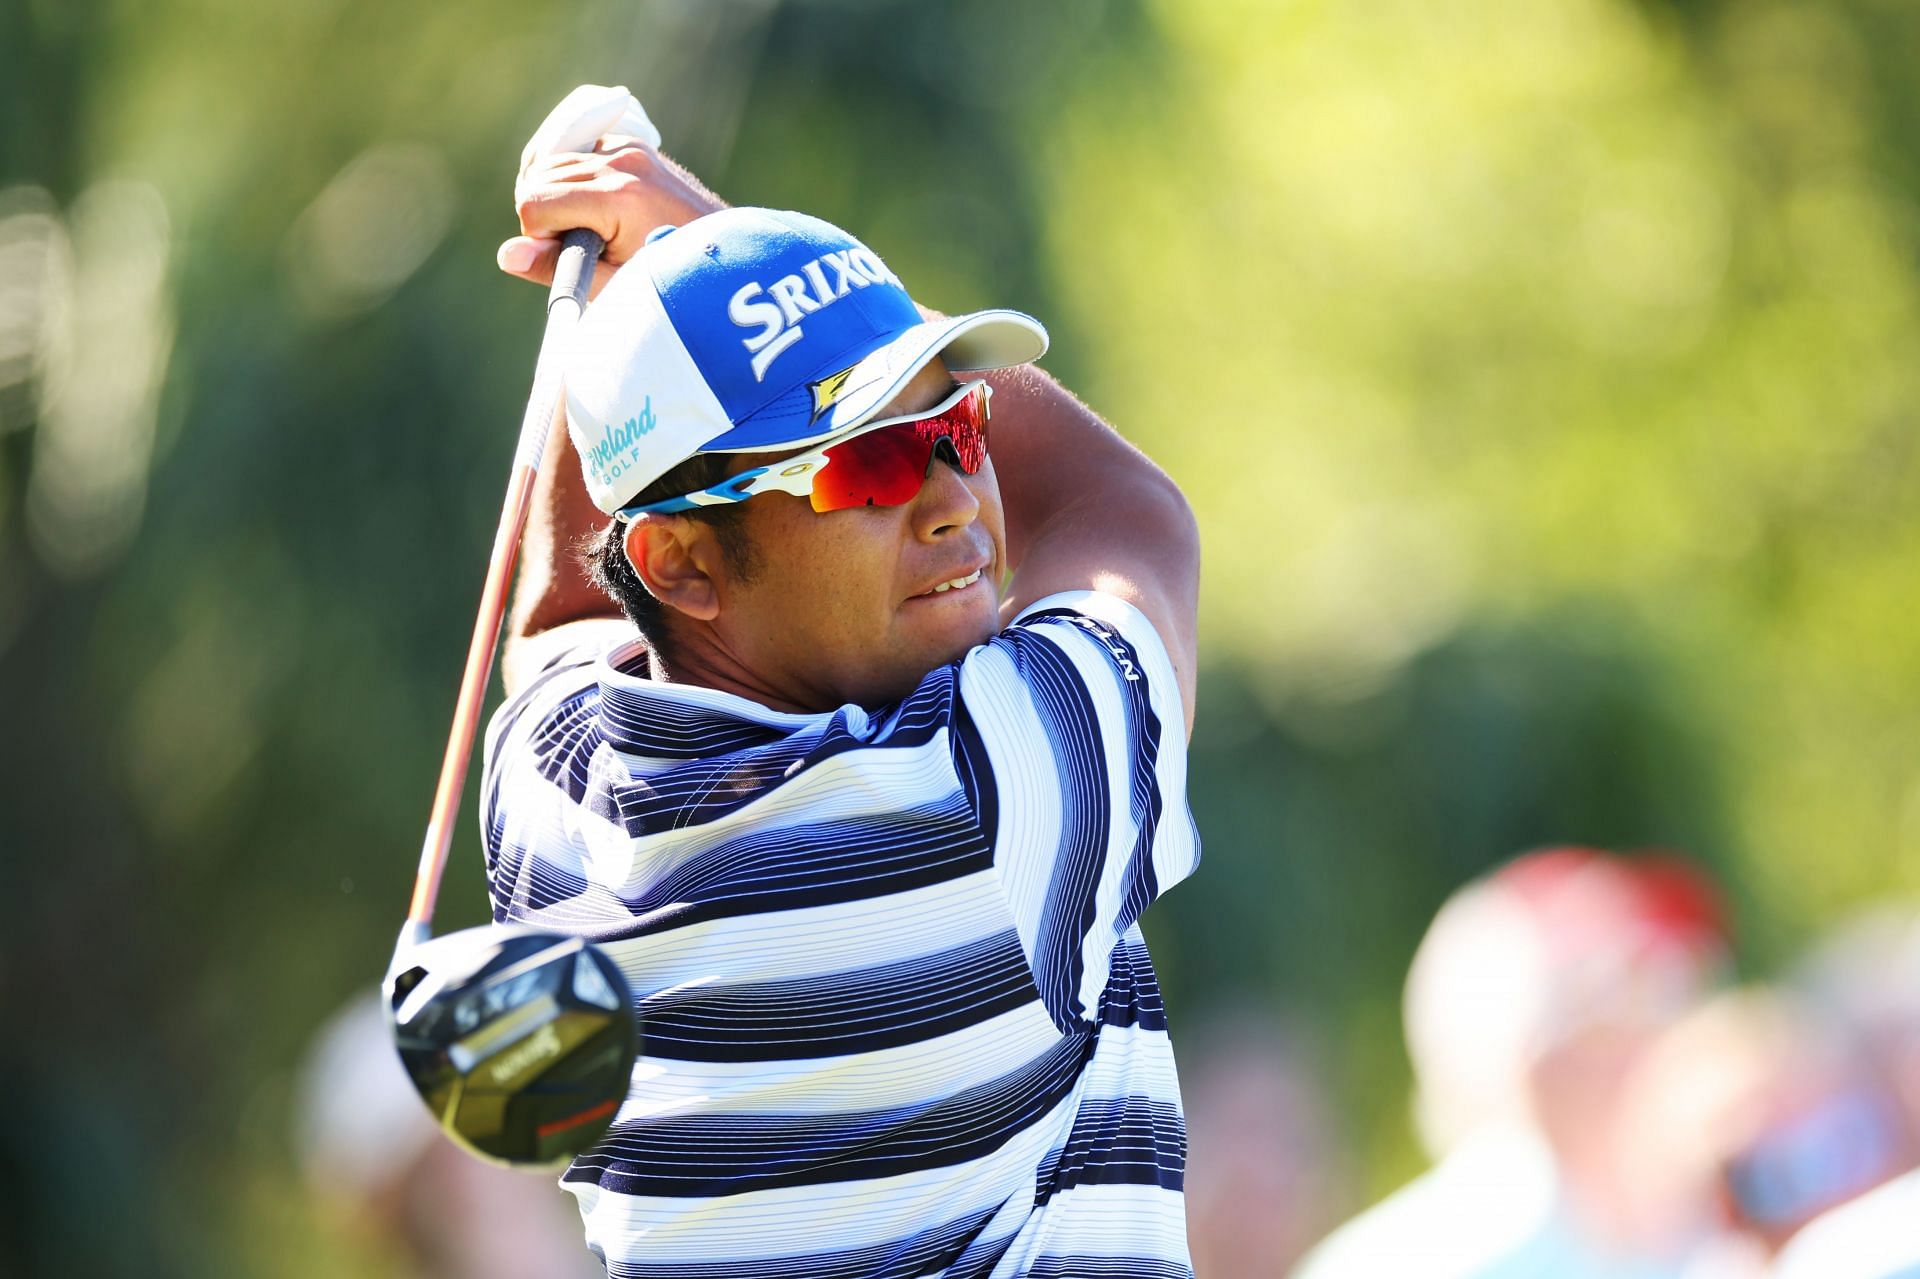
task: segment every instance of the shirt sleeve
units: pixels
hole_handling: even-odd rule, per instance
[[[993,850],[994,865],[1042,996],[1057,1025],[1095,1017],[1115,947],[1155,897],[1193,871],[1200,852],[1186,794],[1186,742],[1179,690],[1166,649],[1144,614],[1118,598],[1094,592],[1077,592],[1044,598],[962,662],[953,728],[956,765]]]
[[[596,717],[599,659],[614,644],[634,638],[631,625],[611,618],[603,624],[579,625],[527,639],[527,683],[496,710],[487,728],[480,783],[480,816],[493,916],[496,922],[527,920],[545,908],[583,891],[593,846],[581,820],[580,801],[585,794],[599,741]]]

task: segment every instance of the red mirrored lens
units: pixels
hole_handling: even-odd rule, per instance
[[[914,432],[914,424],[903,424],[867,433],[824,451],[829,463],[812,478],[811,503],[816,513],[869,505],[897,505],[911,500],[921,487],[933,447]]]
[[[828,464],[814,476],[810,502],[817,513],[868,505],[887,506],[907,503],[919,492],[940,439],[950,440],[963,473],[977,474],[986,457],[987,392],[982,385],[941,414],[870,431],[823,450]]]

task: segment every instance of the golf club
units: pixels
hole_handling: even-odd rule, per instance
[[[432,938],[431,919],[447,857],[485,692],[490,680],[509,582],[531,503],[533,483],[560,405],[560,353],[583,308],[603,240],[591,231],[575,230],[566,235],[549,298],[546,326],[424,843],[413,898],[385,983],[386,1006],[397,1050],[410,1079],[442,1128],[467,1150],[500,1163],[543,1166],[563,1162],[600,1139],[625,1096],[639,1045],[630,989],[615,963],[586,941],[522,926],[484,926]]]

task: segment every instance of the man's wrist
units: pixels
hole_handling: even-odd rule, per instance
[[[702,216],[728,207],[725,201],[716,196],[689,171],[666,155],[656,152],[660,170],[665,177],[671,180],[672,189],[668,194],[672,216],[662,218],[660,224],[683,225]]]

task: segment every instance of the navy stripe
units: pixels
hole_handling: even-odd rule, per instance
[[[588,789],[595,749],[606,738],[596,713],[599,702],[590,689],[570,697],[556,707],[529,738],[528,753],[539,775],[561,787],[569,799],[579,801]]]
[[[611,742],[625,751],[662,759],[696,760],[729,754],[785,741],[792,732],[790,728],[768,725],[730,716],[723,711],[693,704],[685,704],[651,693],[636,694],[616,685],[605,688],[597,711]]]
[[[492,833],[501,844],[492,876],[497,917],[504,902],[512,918],[522,918],[527,910],[578,897],[593,923],[569,924],[569,931],[599,942],[650,935],[694,924],[767,912],[813,908],[913,891],[990,870],[992,857],[957,792],[942,802],[854,819],[749,831],[700,852],[629,897],[594,886]]]
[[[987,747],[967,704],[956,696],[952,704],[950,727],[950,742],[955,770],[970,808],[976,813],[979,826],[990,847],[997,836],[999,822],[997,788]]]
[[[770,911],[810,908],[910,891],[991,869],[988,852],[957,794],[941,802],[858,818],[749,831],[714,845],[667,872],[624,903],[636,918],[670,911],[672,926]],[[659,930],[657,926],[638,929],[632,935]]]
[[[1165,807],[1158,774],[1162,724],[1152,706],[1139,653],[1117,631],[1082,618],[1079,624],[1100,638],[1110,657],[1116,658],[1126,713],[1126,741],[1132,744],[1130,762],[1132,771],[1129,814],[1137,833],[1129,857],[1119,911],[1113,924],[1116,936],[1131,927],[1160,893],[1152,858],[1155,835]]]
[[[1097,1020],[1100,1024],[1165,1032],[1167,1027],[1163,1000],[1154,970],[1144,942],[1124,940],[1115,947],[1111,957],[1109,978],[1100,1001]]]
[[[997,1207],[948,1222],[904,1238],[856,1249],[759,1259],[745,1259],[716,1262],[654,1263],[609,1262],[609,1279],[909,1279],[942,1273],[966,1252],[997,1211]]]
[[[1187,1142],[1184,1122],[1177,1105],[1132,1095],[1123,1099],[1081,1101],[1065,1145],[1049,1154],[1037,1181],[1035,1207],[1043,1206],[1056,1195],[1077,1186],[1099,1184],[1155,1185],[1171,1191],[1183,1191]]]
[[[584,755],[576,755],[571,770],[563,774],[557,767],[547,775],[566,787],[570,798],[581,803],[589,785],[610,790],[612,802],[602,814],[619,822],[628,835],[636,838],[665,831],[682,829],[721,819],[826,762],[854,750],[907,749],[927,745],[944,726],[930,718],[899,723],[898,730],[877,741],[851,732],[842,716],[836,715],[826,729],[798,732],[780,742],[669,768],[632,781],[590,776]]]
[[[639,1006],[648,1057],[709,1062],[777,1061],[879,1051],[956,1032],[1031,1003],[1034,991],[1017,933],[1011,931],[903,962],[805,979],[696,987],[690,992],[671,992],[674,1003],[656,1010],[644,998]]]
[[[526,758],[502,762],[497,755],[499,744],[509,734],[513,722],[548,683],[569,671],[577,672],[590,662],[573,662],[562,666],[555,663],[497,712],[489,728],[481,812],[484,856],[494,919],[499,923],[513,917],[515,909],[536,909],[580,892],[585,882],[563,874],[541,886],[542,877],[554,873],[544,858],[529,858],[527,848],[503,840],[510,817],[502,802],[502,786],[522,782],[522,770],[531,767],[545,776],[549,774],[551,753],[535,746]],[[535,739],[578,743],[598,733],[593,727],[594,684],[567,696],[546,714],[535,734]],[[579,756],[583,761],[591,755],[590,749]]]
[[[520,840],[509,840],[505,834],[509,818],[504,811],[493,807],[486,815],[483,840],[489,896],[495,922],[504,922],[578,896],[589,890],[586,879],[531,851]]]
[[[1046,1257],[1037,1260],[1024,1274],[1023,1279],[1194,1279],[1194,1272],[1189,1265],[1154,1258],[1069,1255]]]
[[[1054,871],[1035,942],[1034,966],[1041,996],[1056,1024],[1064,1029],[1083,1015],[1077,996],[1083,970],[1081,946],[1094,922],[1098,883],[1110,839],[1108,786],[1098,717],[1090,694],[1069,657],[1046,638],[1017,633],[1013,647],[1016,663],[1024,677],[1062,779],[1062,821],[1060,843],[1054,857]]]
[[[484,744],[487,757],[493,759],[499,743],[510,729],[526,712],[529,705],[542,696],[546,687],[572,672],[570,683],[584,683],[584,692],[597,692],[598,686],[596,674],[598,659],[591,651],[579,649],[564,649],[554,655],[535,677],[497,708],[487,727]],[[572,697],[576,699],[583,694],[576,692]]]
[[[726,814],[772,787],[852,749],[921,747],[942,730],[958,673],[944,667],[927,678],[907,700],[881,712],[857,732],[845,708],[825,720],[796,728],[779,728],[731,719],[721,710],[679,704],[658,693],[637,694],[614,686],[595,699],[603,738],[618,749],[662,761],[686,761],[682,767],[665,769],[649,777],[644,805],[621,804],[632,835],[683,827]],[[567,786],[569,797],[579,801],[586,776],[577,762],[570,773],[554,766],[543,767],[542,774]],[[556,744],[568,727],[549,722],[533,742],[537,752]],[[689,812],[689,799],[700,801]]]
[[[941,1274],[940,1279],[987,1279],[1017,1236],[1016,1232],[1005,1234],[991,1240],[977,1240]]]
[[[619,1123],[591,1151],[575,1160],[562,1180],[593,1182],[614,1193],[674,1197],[710,1197],[771,1189],[894,1176],[964,1163],[990,1155],[1072,1094],[1097,1039],[1090,1034],[1063,1036],[1052,1049],[1006,1076],[921,1104],[883,1110],[806,1116],[733,1114],[669,1117]]]

